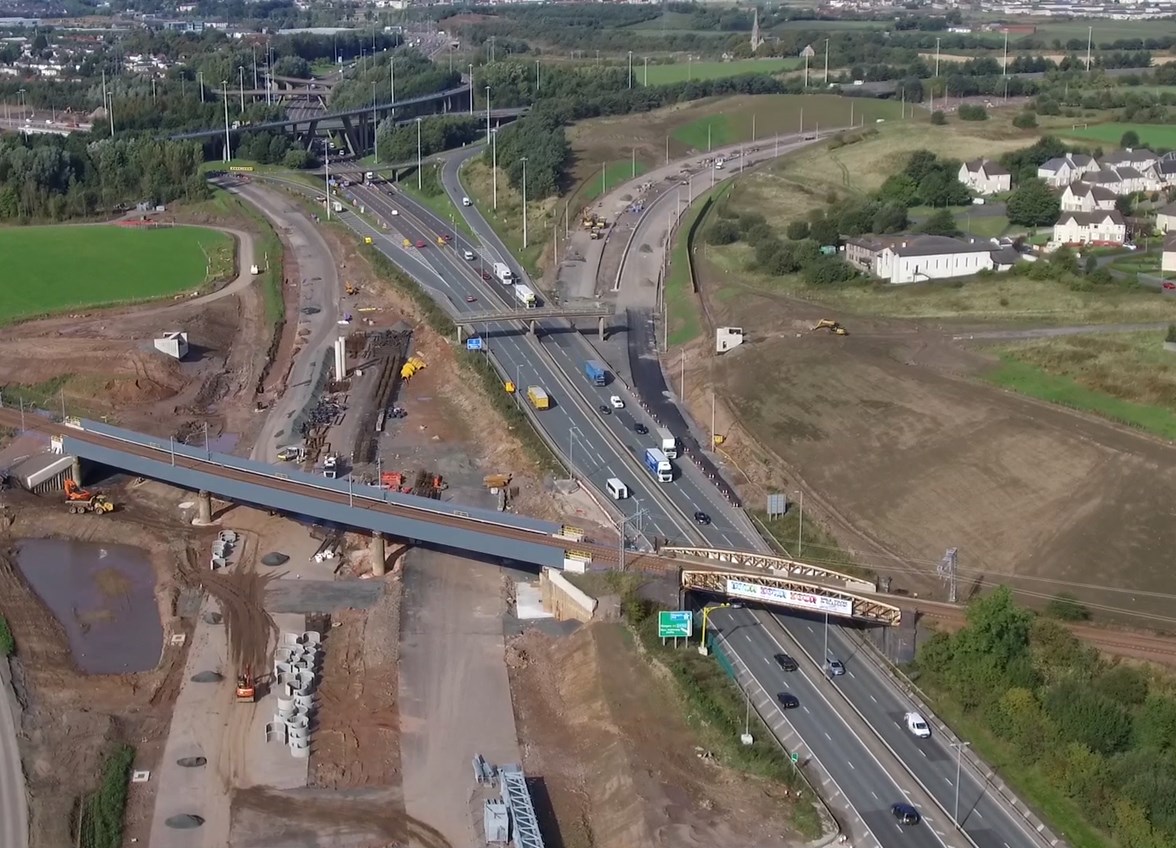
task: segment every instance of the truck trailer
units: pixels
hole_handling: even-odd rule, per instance
[[[504,285],[509,285],[513,282],[514,276],[510,268],[505,263],[497,262],[493,266],[493,272],[495,277]]]
[[[673,435],[667,428],[659,427],[656,431],[660,444],[660,449],[668,458],[673,459],[677,457],[679,452],[677,439]]]
[[[673,468],[668,458],[661,450],[654,448],[647,448],[644,457],[644,463],[646,467],[659,483],[671,482],[673,478]]]
[[[592,385],[602,387],[607,385],[607,374],[603,366],[597,360],[589,360],[585,362],[584,369],[585,374]]]
[[[516,284],[514,288],[515,297],[524,307],[529,309],[534,308],[538,305],[538,299],[534,291],[527,286],[522,284]]]

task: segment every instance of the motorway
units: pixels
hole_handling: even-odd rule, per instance
[[[969,844],[952,826],[956,794],[956,753],[949,740],[934,732],[930,738],[918,739],[907,730],[902,718],[913,707],[885,680],[871,658],[865,657],[834,623],[829,626],[829,654],[845,662],[846,675],[828,680],[817,665],[823,656],[825,635],[821,618],[748,609],[716,609],[708,617],[722,632],[722,642],[751,673],[770,705],[766,718],[774,727],[787,722],[803,740],[800,756],[816,759],[860,817],[849,827],[870,832],[864,843],[856,832],[854,847],[874,841],[880,846],[952,846]],[[982,777],[972,771],[965,758],[960,774],[959,816],[965,836],[978,848],[1027,848],[1038,844],[1033,834],[985,787]],[[920,826],[899,826],[889,811],[890,804],[901,801],[912,803],[925,817]],[[791,655],[801,665],[798,672],[784,673],[773,657],[780,653]],[[798,697],[801,708],[781,711],[775,697],[784,690]]]
[[[16,718],[18,711],[7,660],[0,658],[0,845],[4,848],[25,848],[28,844],[28,827],[25,784],[18,747]]]

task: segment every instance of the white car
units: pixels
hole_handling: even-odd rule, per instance
[[[463,255],[464,259],[471,261],[475,259],[475,255],[472,251],[468,250],[464,250]]]
[[[614,395],[609,398],[611,408],[618,409],[623,409],[625,405],[623,400],[618,396]]]
[[[927,738],[931,736],[931,730],[927,723],[921,714],[917,712],[907,712],[905,715],[905,722],[908,730],[915,736],[919,738]]]
[[[393,216],[398,216],[400,212],[396,209],[391,209],[390,214]]]
[[[469,196],[463,196],[462,203],[463,207],[469,207],[472,205]]]

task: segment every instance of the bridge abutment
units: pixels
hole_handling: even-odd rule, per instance
[[[209,491],[202,490],[198,493],[197,500],[197,516],[193,523],[199,526],[209,525],[212,524],[212,518],[211,495]]]
[[[80,487],[82,484],[82,468],[80,458],[74,456],[70,468],[70,475],[74,482]]]

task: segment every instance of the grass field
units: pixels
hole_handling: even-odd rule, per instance
[[[1176,125],[1135,124],[1115,122],[1068,129],[1061,132],[1066,136],[1089,141],[1094,141],[1106,145],[1118,145],[1123,134],[1129,130],[1136,132],[1143,144],[1160,148],[1176,148]]]
[[[1036,340],[999,347],[1002,363],[987,376],[994,383],[1047,401],[1090,412],[1171,439],[1176,439],[1176,355],[1163,349],[1163,331],[1123,334],[1099,334]]]
[[[710,148],[746,141],[766,139],[778,134],[833,127],[849,126],[850,122],[872,124],[878,119],[898,120],[903,105],[891,101],[862,98],[848,98],[835,95],[815,94],[811,95],[771,95],[753,98],[739,109],[728,109],[684,123],[673,131],[672,138],[686,149],[708,150],[708,131]]]
[[[754,73],[773,74],[795,69],[800,66],[800,60],[795,58],[786,59],[753,59],[729,61],[710,61],[678,62],[671,64],[651,64],[646,75],[646,67],[634,64],[634,84],[662,85],[693,80],[700,81]]]
[[[145,230],[106,225],[0,228],[0,256],[4,256],[6,284],[0,288],[0,322],[72,309],[153,299],[195,289],[209,281],[208,268],[230,268],[235,244],[229,236],[216,231],[193,227],[173,227]]]
[[[603,168],[598,167],[585,178],[573,196],[572,206],[587,204],[619,185],[645,173],[649,169],[644,162],[631,160],[627,161],[615,161],[607,163]]]
[[[688,238],[690,230],[706,207],[706,194],[695,201],[681,219],[675,234],[675,240],[671,251],[669,271],[665,281],[665,294],[668,326],[668,345],[687,344],[701,333],[701,319],[699,306],[691,281],[689,257],[690,244]],[[731,189],[728,185],[715,188],[709,195],[717,200],[725,195]]]
[[[1063,43],[1071,39],[1079,39],[1084,45],[1092,28],[1092,38],[1095,45],[1120,39],[1145,39],[1176,35],[1176,21],[1166,20],[1113,21],[1101,20],[1079,20],[1048,22],[1039,25],[1035,34],[1036,38],[1048,40],[1060,39]]]
[[[540,202],[528,201],[528,247],[524,250],[522,244],[522,195],[511,187],[504,173],[499,173],[496,211],[493,207],[493,190],[491,168],[478,156],[463,167],[461,179],[469,194],[471,200],[529,274],[534,277],[539,276],[539,262],[555,224],[556,198],[549,198]],[[563,203],[558,203],[561,216]]]

